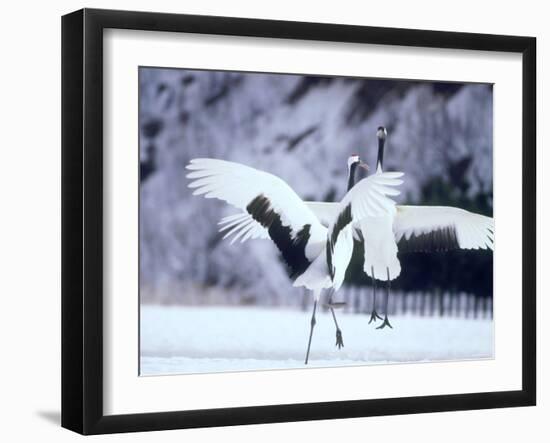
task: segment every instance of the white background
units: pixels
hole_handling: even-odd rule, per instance
[[[83,6],[240,16],[493,33],[533,35],[538,36],[538,146],[542,152],[543,122],[550,118],[542,112],[543,104],[550,105],[548,92],[542,89],[542,78],[549,73],[550,32],[542,2],[523,1],[510,8],[497,1],[493,5],[467,1],[448,5],[434,1],[389,1],[372,3],[345,1],[321,3],[284,0],[270,3],[234,0],[230,2],[202,0],[196,3],[174,4],[160,0],[153,3],[141,0],[100,2],[91,0],[87,3],[63,1],[31,4],[10,2],[4,5],[1,45],[2,65],[0,72],[1,171],[0,178],[2,226],[0,230],[1,292],[3,300],[0,318],[0,412],[2,419],[0,434],[4,441],[71,441],[82,438],[58,427],[60,403],[60,47],[60,15]],[[543,296],[549,282],[539,279],[539,406],[530,408],[343,420],[150,433],[99,437],[94,440],[161,441],[270,441],[306,439],[320,441],[371,440],[384,439],[388,442],[420,439],[424,442],[478,440],[489,438],[495,441],[546,440],[549,434],[550,390],[543,373],[548,373],[550,351],[546,345],[550,332],[550,325],[541,322],[547,303]],[[539,157],[539,192],[544,196],[547,183],[540,172],[544,160]],[[539,236],[540,252],[548,238],[541,232]],[[547,221],[547,208],[541,207],[542,220]],[[547,261],[547,251],[538,256]]]

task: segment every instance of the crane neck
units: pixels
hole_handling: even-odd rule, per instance
[[[347,191],[351,190],[355,184],[355,178],[357,167],[357,163],[353,163],[349,168],[348,173],[348,182]]]
[[[378,142],[378,151],[377,168],[377,172],[381,172],[383,168],[383,163],[384,149],[385,139],[379,137]]]

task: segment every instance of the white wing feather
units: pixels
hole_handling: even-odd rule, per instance
[[[353,244],[352,225],[349,224],[339,233],[338,238],[331,252],[331,262],[333,270],[332,282],[335,290],[338,290],[344,282],[346,272],[350,262],[353,252]],[[330,238],[326,241],[330,246]]]
[[[402,240],[407,241],[413,236],[419,236],[432,233],[441,230],[450,229],[454,231],[459,248],[464,249],[493,249],[494,241],[494,222],[493,218],[470,212],[462,209],[451,207],[425,206],[397,206],[393,227],[396,242],[398,243]]]
[[[194,190],[193,195],[202,195],[206,198],[216,198],[222,200],[243,211],[247,216],[239,214],[222,220],[222,230],[231,229],[225,236],[235,235],[234,241],[239,238],[244,241],[250,238],[266,238],[267,231],[251,218],[245,210],[252,200],[261,195],[269,199],[272,208],[281,218],[282,225],[289,227],[294,234],[299,231],[306,225],[310,225],[311,243],[323,241],[327,231],[319,222],[316,216],[304,203],[288,184],[277,176],[237,163],[222,160],[206,158],[192,159],[186,168],[191,171],[186,177],[193,180],[188,186]],[[254,223],[264,230],[264,234]]]
[[[352,218],[355,223],[365,217],[373,217],[391,214],[395,213],[395,202],[388,196],[397,196],[401,192],[394,188],[404,183],[400,178],[404,175],[402,172],[382,172],[370,176],[361,180],[349,191],[340,203],[340,212],[351,203]]]
[[[254,220],[252,216],[247,212],[242,212],[240,213],[222,218],[218,224],[220,227],[219,232],[225,232],[224,239],[233,236],[230,243],[232,244],[240,238],[241,244],[249,239],[270,239],[269,234],[266,228]]]
[[[328,228],[333,222],[338,214],[339,208],[339,202],[324,202],[306,201],[305,203],[315,215],[318,219],[322,225]]]
[[[359,224],[361,220],[370,217],[392,216],[395,212],[395,202],[388,196],[394,196],[400,193],[395,187],[401,185],[403,173],[399,172],[384,172],[370,176],[358,182],[346,195],[338,206],[338,214],[334,219],[327,233],[327,261],[333,282],[336,287],[342,284],[351,256],[353,248],[353,239],[352,232],[354,224]]]

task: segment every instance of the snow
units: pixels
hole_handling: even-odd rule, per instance
[[[302,368],[308,338],[311,313],[281,308],[176,306],[142,305],[140,315],[141,375],[153,375],[295,368]],[[441,317],[395,316],[390,318],[393,329],[376,330],[373,324],[368,324],[369,316],[336,312],[342,330],[345,347],[339,350],[335,347],[335,328],[330,312],[318,312],[308,367],[327,367],[374,364],[401,363],[493,358],[493,320]]]

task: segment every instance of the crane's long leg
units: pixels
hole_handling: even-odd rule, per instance
[[[331,290],[327,304],[330,310],[335,324],[336,330],[336,341],[335,346],[337,346],[339,350],[340,349],[344,346],[342,334],[341,329],[340,329],[335,315],[334,308],[335,304],[334,304],[332,299],[334,292],[333,288]],[[337,305],[335,306],[340,306],[341,304]]]
[[[386,327],[387,326],[393,329],[393,328],[388,319],[388,301],[391,288],[391,282],[389,273],[389,269],[387,267],[387,290],[385,295],[384,308],[384,319],[383,324],[376,328],[377,329],[382,329]]]
[[[317,299],[315,299],[313,307],[313,311],[310,324],[310,331],[307,349],[305,360],[305,365],[309,364],[308,363],[309,356],[312,339],[313,331],[316,321],[315,316],[317,304]]]
[[[368,323],[369,324],[374,321],[375,323],[377,319],[382,319],[382,317],[378,315],[377,311],[376,310],[376,281],[374,277],[374,271],[373,267],[371,267],[371,271],[373,288],[373,301],[372,306],[371,315],[370,319]]]

